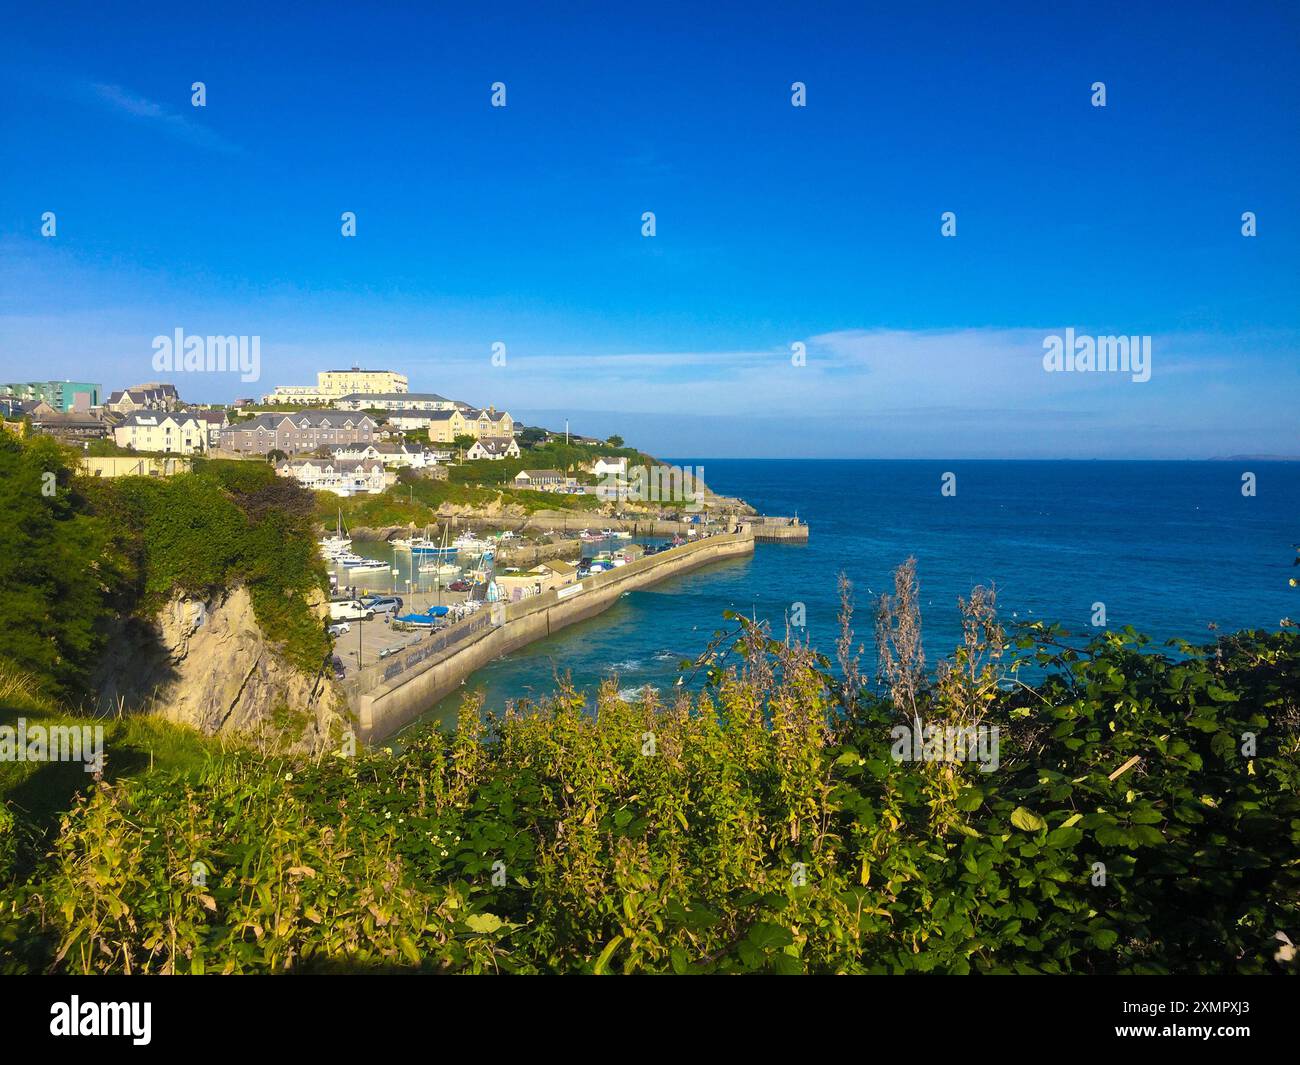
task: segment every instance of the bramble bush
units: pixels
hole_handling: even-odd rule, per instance
[[[877,682],[868,683],[853,643],[851,589],[845,594],[838,667],[806,646],[739,617],[696,664],[709,681],[701,693],[623,701],[608,683],[592,708],[566,684],[546,703],[487,716],[471,696],[453,733],[424,732],[400,748],[308,762],[223,753],[199,777],[160,773],[95,788],[68,812],[53,851],[31,877],[4,890],[0,924],[12,923],[9,968],[82,972],[265,972],[372,969],[448,972],[1101,973],[1262,973],[1294,970],[1275,937],[1300,938],[1300,639],[1253,631],[1158,652],[1130,629],[1084,642],[1042,624],[1004,635],[988,590],[965,602],[963,644],[932,672],[925,670],[914,573],[907,565],[879,609]],[[890,730],[918,723],[999,729],[997,769],[971,761],[898,760]]]

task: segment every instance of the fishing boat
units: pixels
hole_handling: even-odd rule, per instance
[[[480,553],[492,546],[491,541],[485,540],[468,533],[463,533],[452,542],[452,547],[463,553]]]

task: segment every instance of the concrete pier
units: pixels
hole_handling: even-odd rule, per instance
[[[363,742],[377,742],[412,721],[439,700],[454,691],[473,672],[494,659],[604,611],[626,591],[644,587],[717,561],[753,555],[755,538],[754,527],[746,524],[737,532],[702,535],[696,525],[698,538],[672,549],[519,602],[488,604],[471,616],[432,635],[428,642],[389,661],[373,685],[353,687],[348,693]]]

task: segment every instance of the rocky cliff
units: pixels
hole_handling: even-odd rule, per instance
[[[211,600],[176,598],[148,622],[132,618],[114,633],[96,679],[101,711],[129,713],[154,713],[194,727],[209,735],[240,735],[268,748],[311,752],[336,748],[348,727],[345,699],[328,675],[309,676],[287,664],[257,624],[248,590],[239,587]],[[324,616],[324,601],[315,604]]]

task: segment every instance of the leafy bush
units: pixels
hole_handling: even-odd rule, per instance
[[[847,605],[838,671],[808,648],[777,640],[743,618],[696,665],[710,676],[704,692],[664,705],[653,691],[631,704],[606,685],[593,712],[566,686],[545,704],[485,718],[471,697],[454,732],[417,735],[400,752],[271,765],[233,753],[197,780],[161,773],[98,790],[69,813],[55,853],[33,881],[5,900],[26,941],[51,944],[30,966],[75,971],[261,971],[365,967],[518,972],[1274,972],[1290,963],[1274,959],[1275,933],[1300,934],[1300,638],[1246,632],[1201,649],[1183,644],[1157,654],[1134,632],[1107,633],[1083,646],[1052,627],[1030,626],[1013,644],[997,625],[990,593],[972,595],[963,644],[934,674],[922,672],[915,583],[906,572],[881,610],[879,685],[867,685],[856,660]],[[891,730],[915,722],[999,729],[998,762],[899,760]],[[190,882],[194,860],[210,870],[206,886]],[[1031,688],[1017,678],[1030,668],[1043,678]]]

